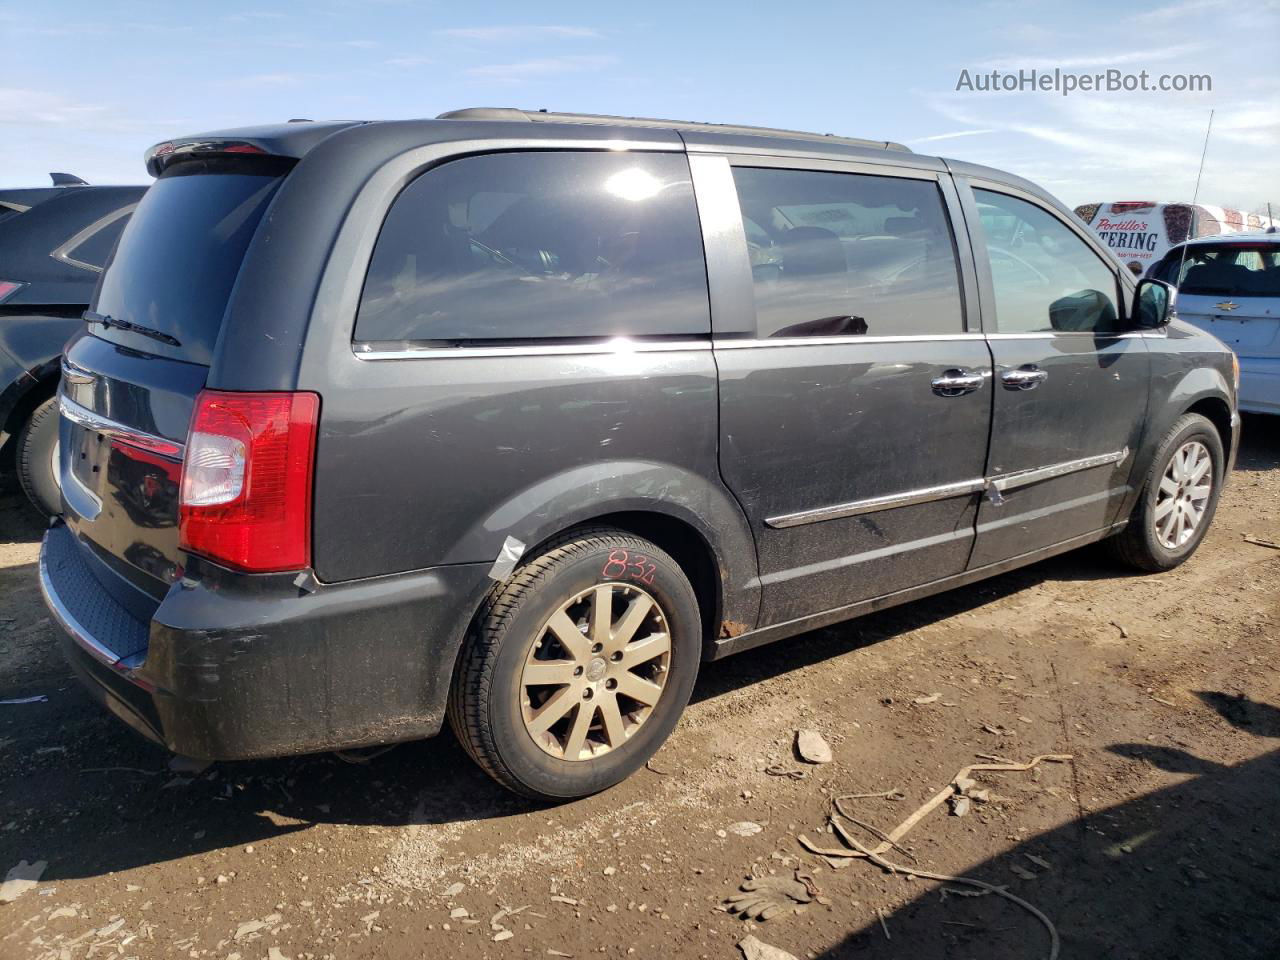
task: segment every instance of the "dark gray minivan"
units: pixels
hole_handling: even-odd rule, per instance
[[[124,232],[81,332],[65,350],[60,441],[64,519],[46,534],[39,573],[69,658],[92,692],[130,725],[179,753],[222,760],[392,743],[437,734],[447,716],[464,747],[500,783],[529,796],[563,800],[609,787],[639,767],[668,737],[688,699],[701,662],[1005,571],[1106,537],[1129,564],[1160,571],[1182,562],[1204,537],[1233,457],[1239,430],[1232,354],[1210,335],[1175,320],[1168,286],[1135,279],[1066,208],[1032,184],[988,168],[917,155],[895,144],[748,128],[484,108],[417,122],[291,124],[220,132],[159,144],[146,160],[156,178]]]

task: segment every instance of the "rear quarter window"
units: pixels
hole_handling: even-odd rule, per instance
[[[710,324],[703,248],[687,162],[680,154],[546,152],[499,154],[458,159],[420,175],[396,199],[380,232],[366,277],[355,327],[355,341],[372,345],[453,345],[590,340],[620,336],[646,338],[709,335]]]
[[[132,212],[132,206],[114,212],[96,222],[74,237],[61,249],[54,255],[75,266],[96,272],[102,271]]]

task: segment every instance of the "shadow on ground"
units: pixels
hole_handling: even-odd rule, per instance
[[[433,740],[402,744],[364,763],[347,763],[332,754],[220,764],[192,777],[177,776],[168,769],[169,753],[139,737],[87,698],[49,644],[34,680],[19,674],[0,677],[0,696],[50,695],[48,702],[0,708],[0,754],[14,759],[0,766],[0,826],[15,820],[20,829],[0,832],[0,863],[24,858],[48,860],[47,880],[95,876],[294,833],[319,822],[364,825],[436,824],[499,819],[528,813],[537,806],[510,794],[480,773],[447,730]],[[1088,553],[1062,557],[976,585],[807,634],[703,667],[693,700],[703,701],[945,620],[1048,579],[1088,579],[1125,573],[1101,568]]]
[[[1040,835],[964,872],[992,884],[1008,884],[1010,891],[1032,902],[1054,921],[1062,940],[1062,956],[1106,960],[1272,958],[1280,956],[1280,833],[1274,822],[1280,799],[1280,749],[1236,765],[1223,765],[1179,750],[1142,744],[1113,744],[1112,753],[1188,779]],[[886,940],[878,922],[871,923],[822,956],[824,960],[901,958],[903,939],[911,943],[912,960],[947,957],[1036,958],[1049,956],[1048,932],[1028,912],[996,896],[943,898],[934,889],[885,918],[893,940]],[[1261,738],[1280,738],[1280,711],[1274,706],[1218,692],[1199,692],[1200,698],[1232,726]],[[1012,866],[1038,873],[1035,881],[1017,879]],[[1028,858],[1029,854],[1053,865],[1048,872]]]
[[[1241,439],[1237,460],[1237,469],[1248,470],[1269,470],[1280,469],[1280,416],[1273,416],[1257,414],[1243,414],[1242,418]]]

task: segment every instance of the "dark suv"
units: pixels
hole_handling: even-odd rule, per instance
[[[1239,435],[1232,356],[1215,338],[1170,318],[1171,288],[1134,278],[1070,211],[1032,184],[988,168],[916,155],[895,144],[746,128],[499,110],[467,110],[420,122],[280,124],[161,143],[147,157],[156,180],[124,232],[81,334],[66,350],[60,445],[65,522],[46,534],[41,579],[71,662],[116,715],[175,751],[204,758],[248,758],[388,743],[437,734],[446,716],[464,747],[499,782],[529,796],[564,799],[603,789],[630,774],[664,742],[688,700],[700,663],[1110,538],[1117,555],[1147,571],[1173,568],[1199,545],[1213,514]]]
[[[146,187],[89,186],[69,174],[55,173],[50,188],[0,189],[0,473],[17,477],[34,507],[50,515],[59,511],[56,465],[57,429],[56,394],[60,354],[64,343],[83,326],[81,318],[111,250]]]

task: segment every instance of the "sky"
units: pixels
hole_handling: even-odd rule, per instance
[[[1193,196],[1210,110],[1215,110],[1199,201],[1254,211],[1270,200],[1280,210],[1280,0],[1176,0],[1132,3],[999,0],[867,4],[852,1],[763,4],[651,1],[641,5],[590,3],[449,3],[408,0],[327,0],[193,4],[139,0],[0,0],[0,186],[46,185],[48,171],[67,171],[96,183],[146,183],[143,150],[169,137],[287,119],[394,119],[429,116],[465,106],[503,106],[766,125],[904,142],[916,151],[996,166],[1037,182],[1069,204],[1116,200],[1188,200]],[[1107,71],[1210,75],[1211,92],[985,92],[956,88],[963,74],[1053,68],[1076,74]]]

